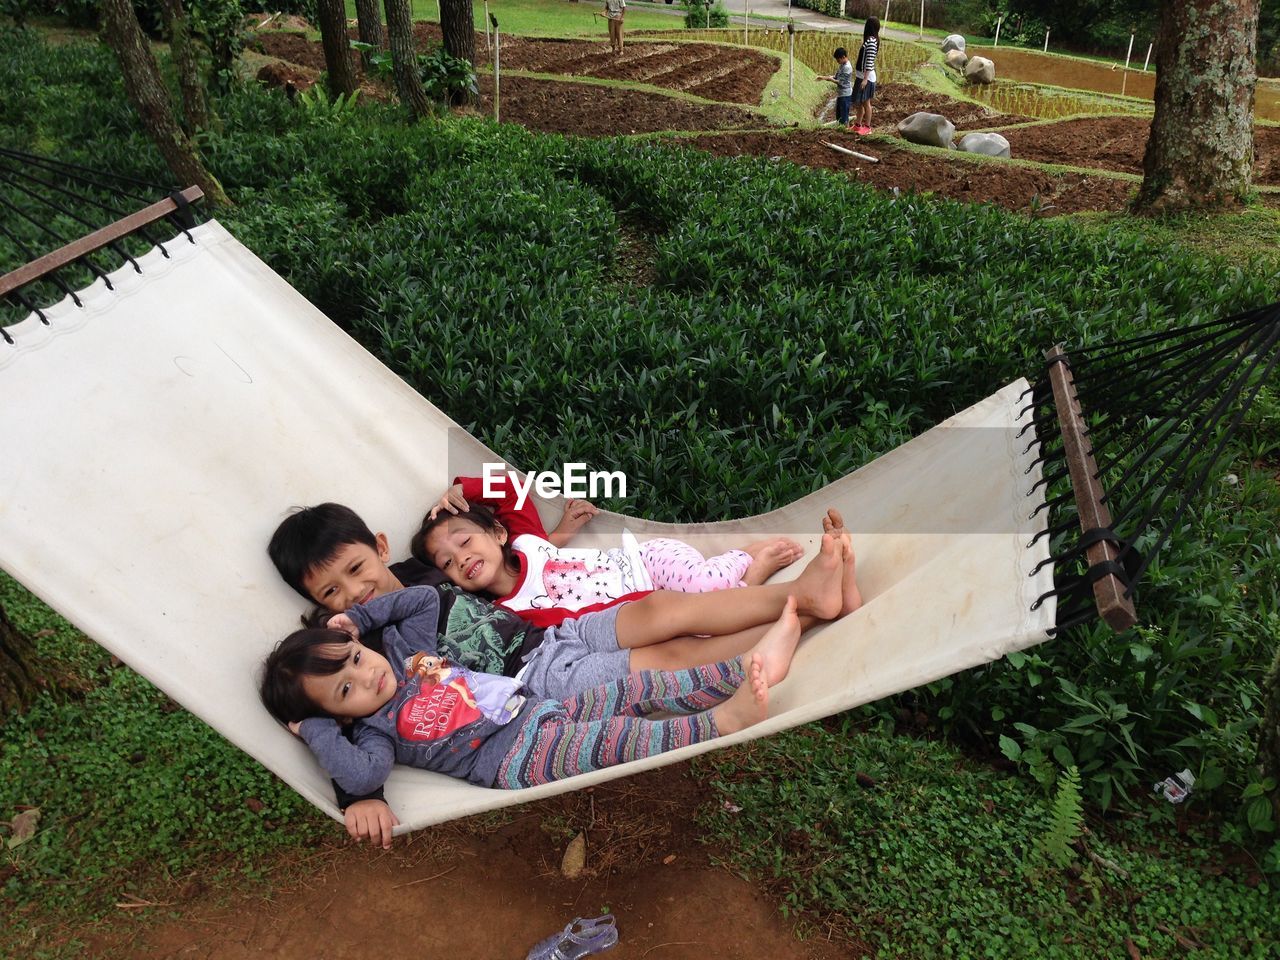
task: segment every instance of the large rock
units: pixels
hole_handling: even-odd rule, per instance
[[[957,50],[963,53],[966,49],[966,43],[965,38],[961,35],[955,35],[954,34],[946,37],[942,42],[941,49],[944,53],[950,51]]]
[[[1010,147],[1007,139],[997,133],[970,133],[961,138],[957,146],[959,150],[996,157],[1007,158],[1011,156]]]
[[[949,51],[945,55],[945,60],[948,65],[959,72],[963,72],[968,62],[968,57],[963,51],[954,49]]]
[[[968,82],[973,83],[989,84],[995,81],[995,65],[991,60],[978,56],[969,59],[964,69],[964,74]]]
[[[941,115],[922,112],[918,112],[900,121],[897,127],[899,134],[910,142],[929,146],[946,147],[952,146],[955,130],[954,124]]]

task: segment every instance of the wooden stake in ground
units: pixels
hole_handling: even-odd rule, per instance
[[[494,122],[500,122],[500,45],[498,23],[497,17],[491,14],[490,19],[493,27],[494,61]]]
[[[865,154],[825,141],[819,141],[825,146],[837,152],[851,156],[872,163],[878,163],[879,159],[873,156]]]

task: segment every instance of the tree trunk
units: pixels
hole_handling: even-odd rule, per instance
[[[25,709],[44,685],[38,667],[33,643],[12,624],[2,606],[0,606],[0,717],[15,709]]]
[[[1239,206],[1249,190],[1254,153],[1253,107],[1256,77],[1256,39],[1260,0],[1238,0],[1230,4],[1212,0],[1162,0],[1160,26],[1157,38],[1155,112],[1144,160],[1144,177],[1135,206],[1135,213],[1162,213],[1194,208],[1223,208]]]
[[[439,0],[439,8],[444,49],[451,55],[467,61],[475,68],[477,60],[476,55],[472,0]],[[474,104],[478,101],[478,97],[469,91],[462,94],[461,101]]]
[[[377,0],[354,0],[357,12],[358,32],[360,40],[379,51],[385,49],[385,41],[380,11]],[[361,61],[367,73],[371,66],[371,51],[361,51]]]
[[[1263,700],[1262,721],[1259,736],[1258,754],[1264,777],[1272,777],[1280,784],[1280,648],[1263,682],[1262,695]],[[1271,792],[1274,819],[1280,822],[1280,785]]]
[[[191,135],[208,128],[208,112],[204,80],[201,74],[197,48],[191,36],[189,20],[183,7],[182,0],[163,0],[162,7],[170,40],[170,49],[177,71],[182,98],[186,132]]]
[[[413,38],[411,14],[408,0],[385,0],[386,22],[389,48],[392,56],[394,81],[399,97],[417,119],[428,116],[432,113],[432,106],[423,89],[417,61],[417,54]]]
[[[193,144],[177,123],[153,54],[142,32],[130,0],[102,0],[101,11],[104,38],[115,54],[121,66],[126,92],[147,133],[153,139],[180,186],[197,185],[203,190],[208,203],[216,207],[230,204],[219,182],[204,168]]]
[[[358,85],[352,54],[346,30],[345,6],[342,0],[316,0],[317,17],[326,64],[328,88],[331,96],[352,96],[357,89]]]

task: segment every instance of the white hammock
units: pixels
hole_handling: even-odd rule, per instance
[[[0,344],[0,565],[97,641],[333,816],[339,817],[328,778],[302,744],[271,720],[255,696],[259,663],[277,639],[294,627],[305,604],[278,578],[264,551],[269,535],[291,506],[334,500],[354,507],[402,556],[423,510],[455,474],[478,473],[483,462],[500,460],[348,337],[214,221],[166,245],[171,260],[155,250],[112,275],[114,293],[98,281],[81,293],[83,309],[68,300],[9,329],[15,345]],[[764,535],[790,535],[815,553],[820,516],[829,504],[840,508],[854,533],[864,608],[808,635],[788,679],[773,691],[770,719],[748,731],[639,762],[528,790],[494,791],[410,768],[396,768],[385,792],[404,830],[574,789],[810,721],[937,679],[1042,641],[1054,622],[1052,601],[1031,612],[1032,601],[1052,587],[1051,567],[1030,573],[1048,555],[1047,536],[1027,547],[1046,515],[1028,521],[1042,495],[1027,496],[1041,474],[1018,431],[1025,381],[1018,381],[869,465],[780,511],[727,523],[674,526],[606,513],[596,518],[583,542],[615,544],[624,523],[639,536],[676,535],[712,552]],[[559,509],[540,503],[545,520],[555,521]]]

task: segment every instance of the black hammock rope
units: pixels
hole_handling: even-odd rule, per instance
[[[1031,418],[1020,434],[1028,453],[1038,442],[1043,475],[1028,496],[1044,491],[1044,500],[1030,516],[1049,510],[1049,524],[1027,546],[1050,537],[1050,556],[1033,573],[1053,563],[1055,588],[1035,600],[1033,610],[1052,598],[1057,602],[1055,634],[1100,617],[1119,632],[1136,623],[1135,590],[1152,561],[1184,519],[1194,500],[1224,460],[1231,440],[1264,385],[1276,382],[1280,351],[1280,303],[1216,321],[1091,347],[1053,348],[1039,377],[1022,397]],[[169,255],[147,229],[165,218],[185,234],[196,221],[190,205],[202,196],[198,188],[167,191],[169,198],[136,208],[167,192],[139,181],[0,148],[0,263],[29,261],[0,278],[0,305],[18,320],[32,314],[49,323],[40,306],[68,296],[79,306],[76,291],[94,276],[110,284],[107,274],[127,263],[141,271],[135,256],[153,247]],[[0,337],[14,343],[0,312]]]
[[[18,151],[0,148],[0,263],[17,262],[25,265],[0,277],[0,338],[9,343],[13,340],[4,326],[31,314],[48,323],[42,307],[67,296],[80,307],[77,290],[96,277],[111,287],[108,275],[125,263],[142,272],[135,255],[155,247],[167,258],[165,245],[153,235],[154,224],[165,219],[192,239],[187,231],[197,222],[190,204],[202,196],[200,189],[169,190],[128,177],[105,173]],[[168,193],[168,200],[153,202]]]
[[[1051,524],[1032,540],[1050,537],[1055,587],[1035,602],[1057,599],[1056,633],[1100,617],[1119,632],[1136,622],[1134,599],[1137,587],[1155,557],[1184,522],[1193,503],[1210,479],[1220,476],[1234,435],[1263,387],[1276,383],[1280,358],[1280,303],[1218,320],[1102,345],[1048,351],[1044,372],[1026,393],[1033,419],[1024,430],[1030,444],[1040,441],[1046,501],[1037,511],[1051,509]]]

